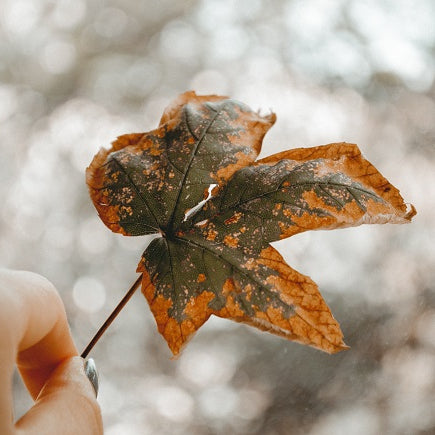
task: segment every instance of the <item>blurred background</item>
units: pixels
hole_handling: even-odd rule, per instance
[[[107,435],[126,434],[221,434],[308,435],[435,434],[435,103],[434,99],[435,3],[430,0],[238,0],[171,1],[167,0],[0,0],[0,266],[36,271],[50,279],[60,290],[78,348],[85,346],[137,276],[134,270],[149,238],[127,238],[110,232],[100,221],[89,198],[83,175],[95,152],[121,134],[155,129],[164,107],[178,94],[187,90],[228,95],[264,112],[273,110],[279,118],[263,144],[262,156],[290,148],[344,141],[357,143],[367,156],[419,211],[411,225],[366,226],[347,230],[305,233],[275,244],[291,266],[314,279],[342,327],[349,350],[333,356],[221,319],[209,319],[175,362],[160,335],[144,298],[138,291],[92,352],[100,372],[100,400]],[[31,404],[17,376],[14,380],[18,418]]]

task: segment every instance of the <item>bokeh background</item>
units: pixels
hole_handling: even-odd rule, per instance
[[[135,268],[149,238],[128,238],[111,233],[100,221],[88,197],[83,174],[94,153],[123,133],[152,130],[169,101],[184,90],[229,95],[265,112],[273,110],[279,118],[263,145],[262,156],[290,148],[344,141],[358,143],[365,154],[419,211],[412,225],[367,226],[339,231],[304,233],[276,244],[291,266],[315,279],[341,326],[351,350],[332,356],[222,319],[210,319],[175,362],[159,333],[144,298],[138,291],[92,352],[100,371],[100,401],[107,434],[217,434],[308,435],[435,434],[435,104],[434,97],[435,3],[431,0],[239,0],[170,1],[166,0],[0,0],[0,266],[32,270],[48,277],[60,290],[78,348],[84,347],[136,277]],[[16,375],[14,382],[17,418],[32,404]]]

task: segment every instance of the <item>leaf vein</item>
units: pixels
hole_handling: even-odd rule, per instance
[[[203,140],[207,133],[218,116],[221,111],[216,111],[214,115],[207,126],[204,130],[199,138],[198,138],[194,148],[193,149],[191,154],[189,160],[182,178],[179,183],[179,188],[174,208],[171,215],[170,222],[168,226],[171,232],[172,231],[174,223],[175,214],[178,208],[179,202],[182,192],[184,189],[184,185],[195,157],[201,145]],[[187,117],[187,111],[186,114],[186,123],[190,132],[191,130]],[[195,138],[197,137],[192,134]]]
[[[156,230],[157,232],[159,228],[159,224],[157,219],[153,211],[146,200],[141,193],[134,182],[133,181],[130,176],[120,162],[113,156],[112,159],[115,163],[125,175],[132,186],[146,207],[150,212],[156,224]]]

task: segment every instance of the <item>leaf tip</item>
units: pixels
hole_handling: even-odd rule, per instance
[[[338,352],[349,350],[350,348],[350,346],[346,345],[343,340],[339,345],[335,346],[331,351],[328,351],[328,353],[333,354],[340,353]]]
[[[274,125],[277,119],[277,117],[275,113],[271,110],[269,114],[264,116],[263,118],[270,124],[270,126]]]
[[[407,210],[405,216],[404,214],[404,219],[408,221],[409,222],[411,222],[412,218],[417,214],[417,211],[413,204],[409,203],[406,203]]]

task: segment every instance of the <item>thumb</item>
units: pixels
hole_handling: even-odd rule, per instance
[[[16,429],[25,434],[68,434],[95,435],[103,433],[103,429],[100,408],[96,399],[94,388],[85,374],[83,358],[73,357],[62,362],[53,372],[41,390],[34,405],[16,424]]]

